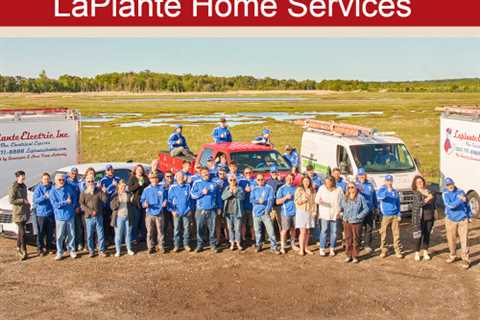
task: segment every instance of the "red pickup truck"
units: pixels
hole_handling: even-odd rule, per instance
[[[195,163],[199,163],[203,166],[206,166],[207,160],[212,156],[217,162],[223,154],[227,157],[227,162],[234,161],[239,166],[239,172],[243,172],[246,167],[252,168],[255,173],[268,173],[272,165],[276,165],[281,176],[286,176],[291,170],[291,164],[276,150],[270,146],[261,145],[245,142],[234,142],[230,143],[211,143],[202,145],[201,149],[194,160],[181,157],[171,157],[168,151],[160,152],[158,160],[158,165],[157,169],[163,172],[172,171],[174,173],[182,169],[183,160],[191,161],[191,173],[194,174]]]

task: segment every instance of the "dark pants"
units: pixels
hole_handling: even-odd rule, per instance
[[[26,251],[26,222],[18,222],[20,223],[16,223],[18,228],[17,239],[17,248],[21,248],[22,250]]]
[[[36,216],[37,232],[37,236],[36,241],[38,250],[43,250],[45,249],[50,250],[54,250],[54,234],[55,222],[53,216]]]
[[[351,257],[354,258],[358,257],[360,249],[360,232],[362,227],[362,223],[354,224],[343,222],[344,231],[345,243],[346,253],[347,257]]]
[[[162,245],[167,248],[170,248],[174,246],[173,240],[174,238],[174,225],[173,216],[171,212],[166,210],[164,212],[165,223],[164,224],[164,233],[165,237],[164,238],[164,242]]]
[[[75,214],[75,242],[76,250],[79,246],[86,247],[87,237],[87,231],[85,217],[83,213],[79,214]]]
[[[374,215],[371,211],[365,218],[363,224],[363,239],[365,247],[369,247],[373,249],[373,243],[374,223]]]
[[[141,208],[135,206],[134,209],[132,228],[132,232],[131,239],[134,241],[142,242],[145,241],[146,237],[146,233],[145,216],[145,211]]]
[[[434,222],[433,220],[429,220],[425,221],[422,218],[421,223],[421,237],[418,239],[416,249],[417,252],[421,250],[423,243],[423,249],[428,251],[430,242],[430,237]]]
[[[104,208],[103,221],[104,233],[105,241],[107,246],[112,243],[114,243],[114,229],[111,225],[111,220],[112,212],[110,208],[106,208],[105,210]]]

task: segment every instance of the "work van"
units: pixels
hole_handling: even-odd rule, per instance
[[[333,168],[339,168],[343,176],[348,180],[353,180],[358,173],[358,168],[364,168],[376,189],[383,185],[385,176],[391,174],[394,178],[394,187],[399,190],[401,198],[401,212],[406,213],[411,211],[411,204],[413,200],[413,193],[411,189],[411,184],[415,176],[419,174],[417,161],[413,159],[404,142],[398,137],[393,134],[386,133],[382,134],[373,129],[330,122],[310,120],[302,123],[304,127],[301,149],[301,163],[302,171],[305,171],[307,165],[312,165],[317,173],[324,176],[328,175]]]

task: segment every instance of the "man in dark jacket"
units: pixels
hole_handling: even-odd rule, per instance
[[[31,205],[30,204],[27,197],[27,188],[25,184],[25,179],[26,179],[24,171],[17,171],[15,174],[16,180],[10,189],[9,194],[9,201],[12,206],[12,212],[13,222],[17,224],[18,229],[17,236],[17,255],[23,260],[27,259],[27,251],[26,242],[25,225],[29,218]]]

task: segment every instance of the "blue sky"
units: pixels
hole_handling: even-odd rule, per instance
[[[110,38],[70,39],[54,38],[44,39],[2,38],[0,42],[0,74],[9,75],[36,76],[44,68],[50,77],[57,77],[62,74],[73,74],[83,76],[90,76],[100,73],[111,72],[151,70],[157,72],[205,74],[218,75],[250,75],[263,77],[306,79],[412,80],[476,77],[480,77],[480,39],[476,38],[457,39],[453,38],[412,38],[408,39],[396,38],[387,39],[383,38],[354,39],[350,38],[300,38],[296,39],[282,38],[265,39],[261,38],[231,38],[227,39],[209,38],[158,38],[126,39]]]

